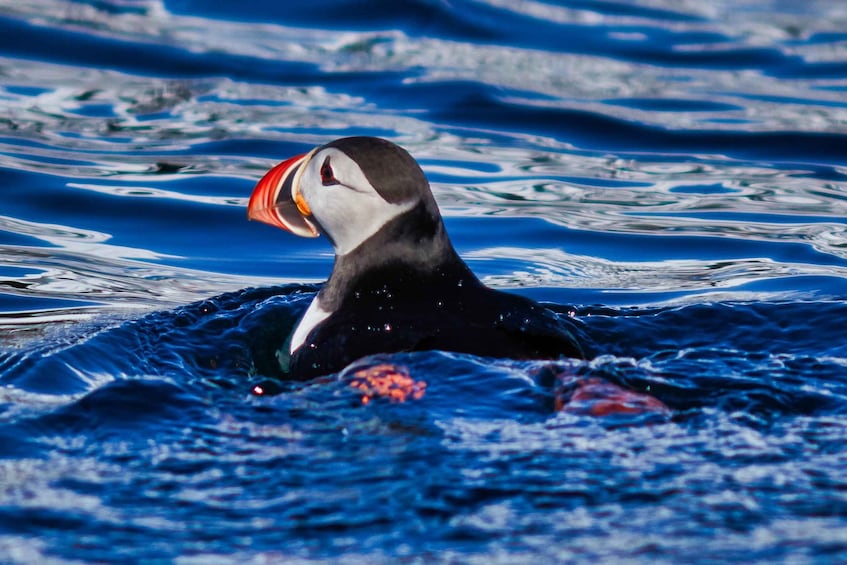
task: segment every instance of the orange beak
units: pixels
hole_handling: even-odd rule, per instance
[[[320,234],[315,224],[310,219],[312,215],[309,207],[299,189],[299,180],[303,166],[312,155],[306,154],[293,157],[275,166],[267,172],[255,187],[248,204],[248,219],[257,220],[278,227],[302,237],[316,237]]]

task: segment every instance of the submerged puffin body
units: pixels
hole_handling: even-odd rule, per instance
[[[257,185],[249,202],[248,216],[302,236],[315,237],[322,233],[332,242],[336,255],[331,277],[315,297],[291,337],[289,374],[294,378],[309,378],[339,371],[352,362],[369,354],[429,350],[442,350],[494,357],[522,359],[551,359],[583,356],[571,324],[551,311],[523,297],[491,289],[481,283],[453,249],[423,171],[405,150],[383,139],[368,137],[341,138],[281,163],[269,171]]]

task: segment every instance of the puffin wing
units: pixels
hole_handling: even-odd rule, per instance
[[[316,327],[307,337],[304,344],[291,357],[290,374],[296,378],[309,378],[339,371],[354,361],[371,354],[435,350],[458,352],[487,357],[525,359],[556,359],[562,357],[584,358],[575,335],[577,328],[548,309],[520,296],[484,288],[480,291],[456,301],[438,300],[433,303],[398,304],[337,312]]]
[[[550,310],[524,297],[504,292],[488,289],[492,296],[491,305],[487,311],[497,313],[490,323],[493,332],[502,335],[503,357],[548,359],[562,357],[585,358],[577,337],[578,329],[576,325],[562,318]]]

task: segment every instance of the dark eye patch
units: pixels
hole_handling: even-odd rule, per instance
[[[321,180],[322,184],[326,186],[335,184],[339,184],[335,177],[330,161],[330,157],[328,155],[321,166],[320,171]]]

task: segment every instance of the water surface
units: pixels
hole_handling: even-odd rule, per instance
[[[691,2],[641,1],[357,3],[337,0],[308,4],[41,0],[0,5],[0,553],[7,562],[154,560],[236,562],[270,560],[523,562],[584,561],[829,561],[847,552],[847,449],[847,302],[847,8],[836,2]],[[382,135],[408,148],[426,171],[457,249],[486,284],[541,300],[580,323],[592,356],[587,361],[515,362],[436,352],[380,357],[319,380],[292,384],[279,369],[275,354],[333,264],[328,241],[300,239],[245,219],[246,198],[263,171],[282,159],[343,135]],[[600,417],[555,408],[557,395],[573,381],[600,379],[662,400],[670,412]],[[427,388],[424,397],[398,404],[379,398],[365,405],[351,382],[361,368],[385,361],[402,365]]]

